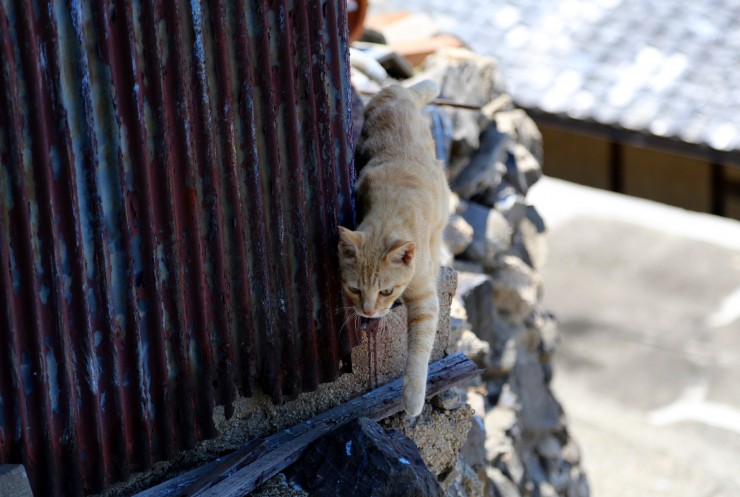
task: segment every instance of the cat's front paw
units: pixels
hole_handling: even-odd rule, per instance
[[[425,385],[416,385],[412,382],[408,382],[405,378],[403,390],[403,399],[405,412],[409,415],[415,417],[419,415],[423,409],[425,398]]]

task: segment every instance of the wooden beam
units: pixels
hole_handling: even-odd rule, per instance
[[[443,106],[447,106],[465,109],[469,110],[480,111],[483,109],[483,106],[476,104],[465,103],[442,98],[434,98],[428,103]],[[377,94],[377,91],[363,90],[356,90],[359,94],[367,96],[373,96]]]
[[[175,497],[242,497],[297,460],[309,444],[315,440],[350,421],[363,416],[378,421],[402,410],[402,380],[398,379],[392,382],[267,438],[252,440],[242,448],[230,455],[219,459],[138,494],[134,497],[170,496]],[[475,364],[459,352],[430,365],[427,382],[427,397],[431,397],[478,375],[480,371]]]

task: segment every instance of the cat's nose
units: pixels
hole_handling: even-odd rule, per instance
[[[373,308],[374,307],[371,303],[367,302],[363,302],[363,311],[366,315],[371,316],[375,313]]]

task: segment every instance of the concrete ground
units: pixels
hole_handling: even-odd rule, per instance
[[[687,211],[543,177],[528,195],[549,226],[549,259],[542,271],[545,307],[557,314],[563,339],[556,357],[554,388],[567,413],[573,435],[580,442],[594,497],[740,497],[740,222]]]

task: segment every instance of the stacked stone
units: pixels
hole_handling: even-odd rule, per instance
[[[452,124],[448,176],[453,191],[452,214],[445,235],[449,259],[447,263],[459,271],[458,290],[451,310],[454,324],[451,339],[484,371],[481,381],[461,392],[475,412],[468,438],[460,453],[461,460],[476,471],[483,487],[481,495],[509,497],[532,496],[587,497],[589,492],[577,445],[570,436],[561,407],[549,388],[552,371],[551,357],[559,339],[554,317],[541,306],[542,289],[538,271],[546,259],[545,225],[534,207],[526,203],[527,190],[541,177],[542,145],[538,128],[523,111],[512,106],[495,61],[462,49],[441,51],[427,59],[423,76],[437,80],[442,88],[442,98],[483,105],[480,112],[457,108],[444,109]]]
[[[534,207],[527,204],[526,193],[541,175],[542,138],[534,122],[520,109],[514,108],[494,60],[462,49],[441,50],[427,60],[421,77],[439,81],[444,99],[482,105],[481,111],[450,107],[432,115],[438,149],[446,152],[447,175],[454,193],[451,203],[451,216],[445,233],[446,265],[458,270],[458,287],[452,302],[448,352],[463,351],[484,371],[478,383],[447,392],[428,401],[419,417],[412,420],[402,412],[380,422],[385,434],[373,424],[363,420],[359,429],[332,433],[310,449],[304,469],[288,468],[288,478],[280,474],[254,493],[261,496],[348,495],[442,495],[450,497],[588,497],[589,491],[578,447],[568,432],[563,410],[550,390],[551,358],[559,338],[555,319],[541,305],[542,289],[538,272],[546,259],[545,225]],[[449,298],[441,303],[446,322]],[[408,447],[403,437],[413,441],[414,447]],[[407,447],[396,453],[399,444]],[[390,357],[402,357],[394,351]]]

